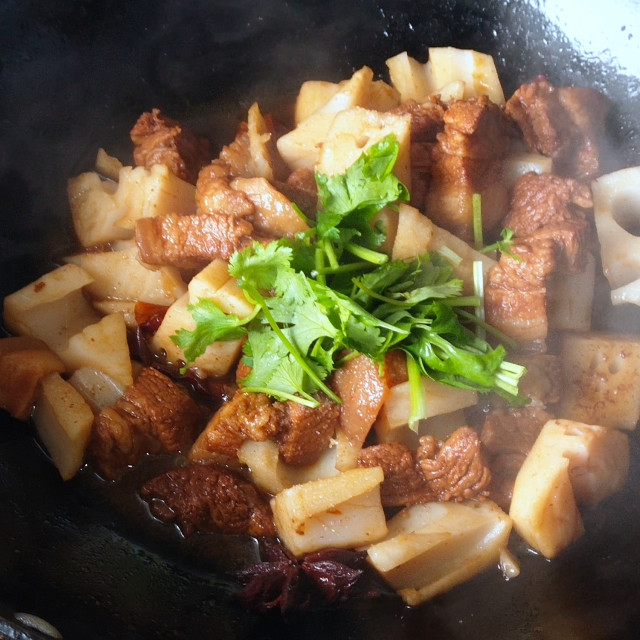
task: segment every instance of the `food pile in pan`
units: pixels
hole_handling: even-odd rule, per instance
[[[84,464],[111,483],[148,456],[174,456],[174,469],[146,480],[139,490],[155,518],[178,525],[186,537],[197,531],[252,535],[265,540],[265,562],[242,573],[249,603],[286,608],[302,573],[316,585],[329,585],[328,600],[344,598],[368,565],[410,605],[416,605],[495,565],[511,578],[520,570],[508,548],[513,529],[533,549],[551,559],[585,533],[580,510],[593,507],[625,485],[629,464],[629,436],[640,416],[640,342],[637,336],[592,331],[594,293],[606,281],[611,305],[640,303],[640,255],[633,229],[638,168],[610,171],[602,153],[609,102],[596,89],[552,86],[543,76],[527,81],[506,100],[491,56],[449,48],[432,48],[425,64],[403,53],[388,60],[389,83],[364,67],[340,83],[311,80],[300,86],[291,123],[264,113],[254,102],[234,139],[220,150],[158,109],[142,114],[131,130],[134,167],[99,150],[95,169],[68,180],[69,205],[80,249],[54,270],[4,299],[4,325],[13,336],[0,340],[0,405],[21,421],[30,419],[63,479],[69,480]]]

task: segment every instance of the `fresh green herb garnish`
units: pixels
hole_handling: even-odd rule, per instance
[[[472,196],[472,213],[473,229],[474,245],[476,250],[481,250],[484,244],[482,212],[482,201],[481,194],[475,192]]]
[[[489,253],[496,250],[507,255],[516,260],[520,260],[520,258],[514,255],[510,250],[514,242],[514,232],[508,228],[503,228],[500,235],[500,240],[496,241],[496,242],[481,249],[481,253]]]
[[[372,226],[373,217],[384,207],[408,198],[407,190],[392,173],[399,145],[392,135],[370,148],[343,176],[317,176],[321,206],[315,227],[293,239],[281,239],[264,246],[258,243],[232,256],[228,269],[255,308],[251,317],[243,320],[225,314],[212,302],[204,299],[189,307],[196,323],[195,331],[180,330],[172,339],[182,348],[189,363],[197,358],[214,340],[230,340],[246,334],[244,361],[252,370],[241,383],[246,391],[263,392],[282,400],[294,400],[313,407],[318,404],[315,394],[319,391],[340,402],[325,381],[339,365],[347,352],[366,354],[382,366],[386,352],[399,348],[407,353],[412,391],[412,426],[425,414],[420,375],[457,387],[496,392],[513,401],[521,401],[517,386],[524,369],[506,362],[504,346],[493,348],[461,322],[460,318],[474,317],[459,306],[480,304],[474,296],[461,298],[462,282],[454,277],[450,262],[435,252],[422,255],[408,261],[388,261],[388,256],[376,250],[384,240],[384,230]]]

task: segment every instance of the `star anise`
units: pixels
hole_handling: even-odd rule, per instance
[[[313,604],[325,604],[345,601],[354,593],[354,589],[365,570],[365,553],[351,550],[337,549],[327,549],[306,555],[300,561],[280,544],[269,544],[264,547],[264,560],[236,573],[237,578],[243,586],[238,595],[239,600],[248,608],[262,611],[278,608],[284,614],[290,611],[305,609]]]

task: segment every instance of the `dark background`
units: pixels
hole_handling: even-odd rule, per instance
[[[139,114],[155,106],[211,138],[216,147],[233,139],[236,124],[256,99],[266,111],[283,109],[305,79],[341,80],[366,63],[383,76],[385,59],[404,50],[424,62],[428,46],[451,45],[494,53],[507,96],[522,82],[544,72],[554,83],[594,85],[612,98],[615,105],[610,128],[613,166],[640,163],[640,6],[636,0],[604,3],[521,2],[324,0],[318,1],[171,1],[1,0],[0,15],[0,295],[7,295],[52,267],[52,259],[72,243],[65,193],[66,178],[91,168],[98,146],[129,163],[131,154],[128,131]],[[149,521],[142,505],[119,490],[107,490],[87,471],[65,485],[33,438],[31,427],[0,415],[0,616],[10,619],[14,610],[35,613],[55,624],[66,639],[244,638],[441,639],[636,639],[640,621],[640,505],[637,436],[633,436],[634,465],[626,490],[586,516],[588,535],[552,563],[521,550],[522,576],[507,583],[494,570],[414,610],[389,597],[281,618],[248,613],[232,602],[233,583],[224,576],[256,552],[252,542],[239,538],[201,537],[179,546],[176,531]],[[0,636],[22,637],[0,620]],[[601,13],[597,20],[584,20],[593,11]]]

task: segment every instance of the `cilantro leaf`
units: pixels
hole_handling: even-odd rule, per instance
[[[189,305],[187,308],[196,323],[196,328],[192,331],[183,328],[178,330],[170,339],[183,351],[188,362],[192,362],[202,355],[208,346],[217,341],[226,341],[238,339],[246,334],[246,329],[243,325],[247,322],[234,315],[226,314],[211,299],[200,299],[197,303]]]
[[[409,194],[407,189],[392,172],[398,156],[400,146],[394,135],[390,134],[366,150],[360,157],[344,174],[332,176],[316,173],[320,206],[317,218],[316,231],[320,239],[327,237],[344,244],[356,236],[360,238],[363,246],[373,248],[380,246],[384,238],[384,231],[379,227],[372,227],[370,223],[374,215],[388,205],[401,200],[405,201],[409,199]]]

